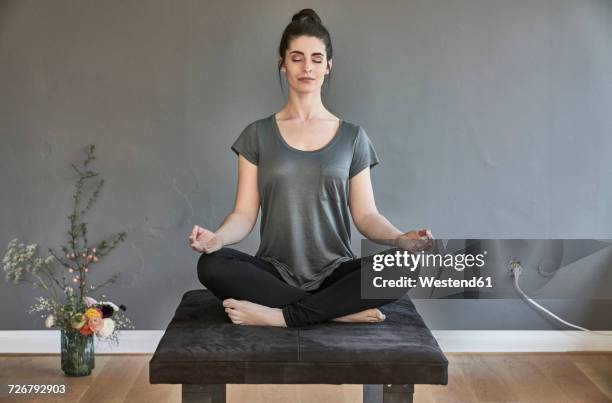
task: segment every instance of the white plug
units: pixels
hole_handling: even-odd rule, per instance
[[[515,259],[511,259],[509,271],[511,276],[518,278],[522,272],[522,267],[519,261]]]

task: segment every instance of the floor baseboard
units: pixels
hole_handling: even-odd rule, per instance
[[[581,351],[612,351],[612,331],[601,331],[597,333],[591,333],[580,331],[537,331],[525,330],[521,331],[493,330],[433,330],[432,332],[444,352],[558,352]],[[0,354],[31,353],[60,353],[60,330],[36,330],[34,331],[0,331]],[[152,354],[155,350],[165,331],[131,330],[120,332],[119,338],[120,342],[118,346],[96,339],[95,346],[96,353],[109,354]]]

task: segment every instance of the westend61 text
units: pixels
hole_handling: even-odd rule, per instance
[[[433,286],[437,288],[492,288],[492,282],[491,277],[482,277],[467,279],[446,279],[440,280],[433,277],[418,277],[421,288],[422,287],[428,288]],[[415,288],[417,284],[416,278],[403,277],[396,279],[384,279],[381,277],[375,277],[373,280],[374,287],[379,288]]]

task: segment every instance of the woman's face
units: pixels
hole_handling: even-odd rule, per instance
[[[286,73],[289,87],[295,91],[302,93],[307,93],[315,91],[320,92],[325,76],[331,71],[332,60],[327,60],[327,57],[324,43],[318,38],[307,36],[300,36],[291,40],[285,55],[285,60],[280,70]],[[279,58],[279,64],[283,60]]]

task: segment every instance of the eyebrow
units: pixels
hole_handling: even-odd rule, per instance
[[[312,56],[326,56],[322,53],[318,52],[317,53],[313,53]],[[304,53],[300,51],[294,50],[296,51],[291,51],[290,54],[296,53],[299,54],[304,55]]]

